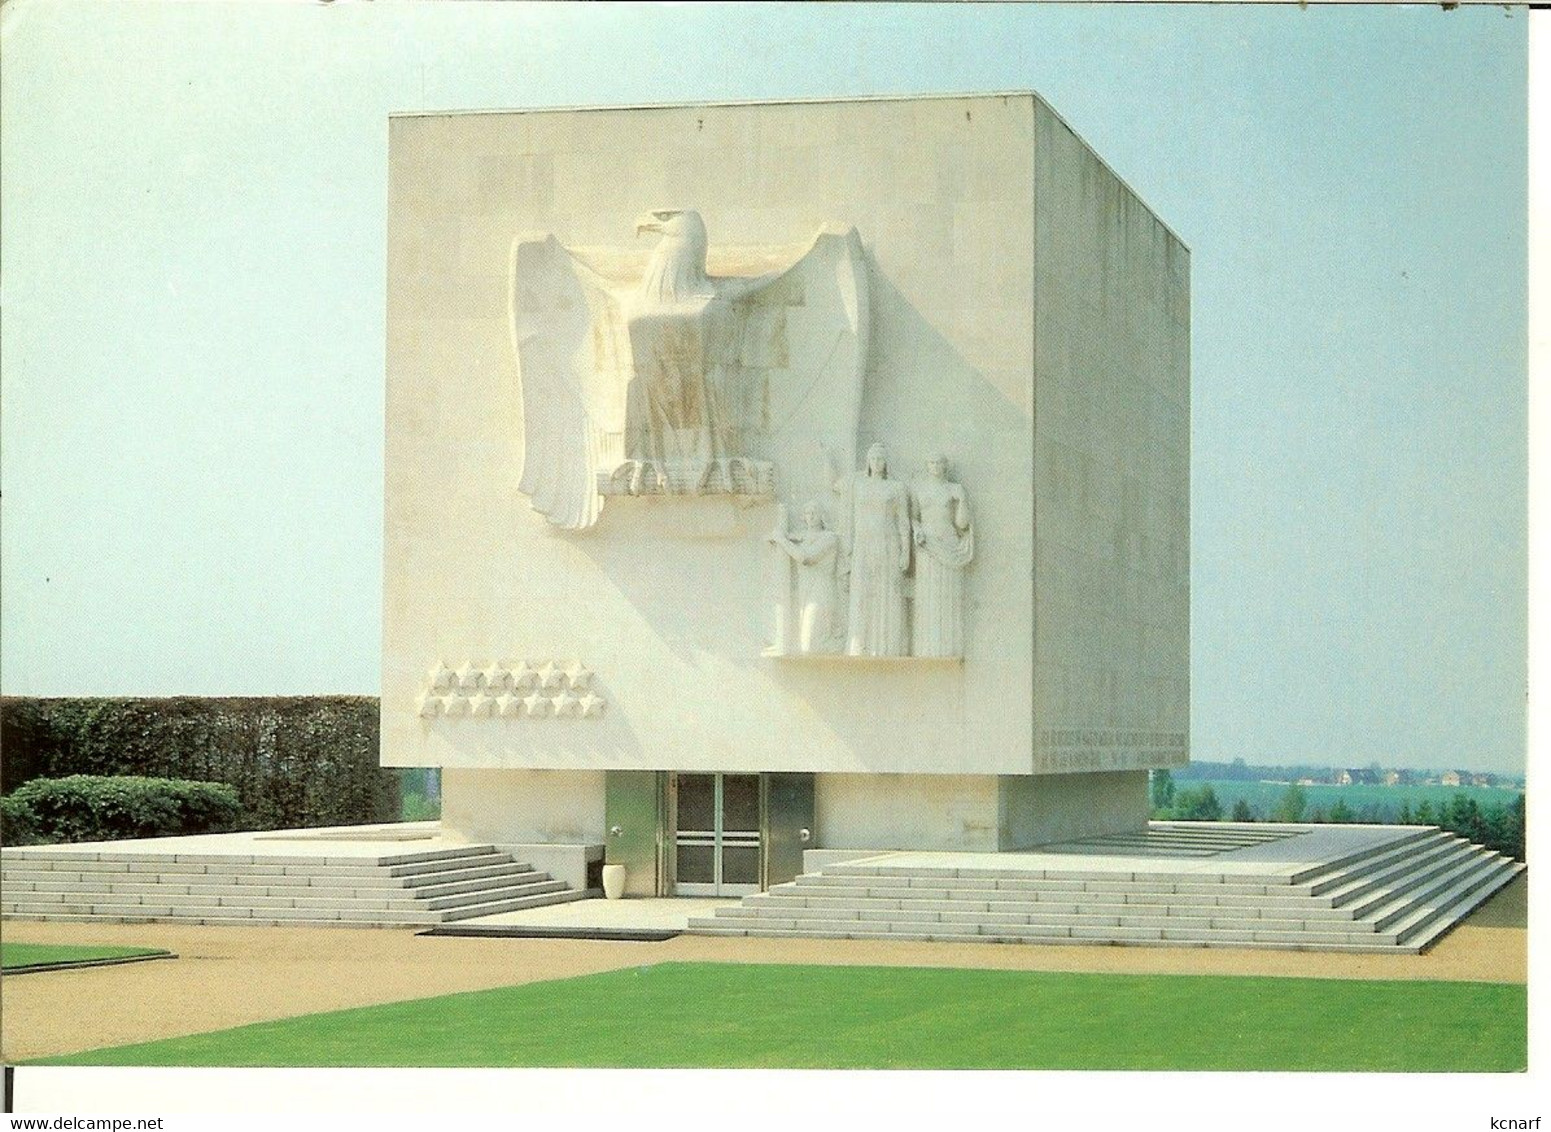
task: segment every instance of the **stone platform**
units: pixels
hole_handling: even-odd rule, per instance
[[[143,923],[160,921],[242,925],[425,926],[581,899],[593,893],[576,890],[491,845],[444,837],[435,822],[380,826],[238,833],[4,849],[0,854],[0,913],[8,919],[83,922]]]
[[[480,935],[509,937],[662,940],[684,933],[692,919],[716,915],[721,908],[737,906],[737,897],[628,897],[617,900],[593,899],[484,915],[428,930],[427,935]]]
[[[895,852],[838,862],[689,922],[690,933],[725,935],[1220,947],[1420,953],[1525,866],[1435,827],[1205,823],[1152,823],[1145,832],[1053,845],[1028,853]]]

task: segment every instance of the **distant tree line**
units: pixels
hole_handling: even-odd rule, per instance
[[[1268,813],[1262,814],[1244,798],[1237,799],[1228,812],[1210,784],[1180,788],[1169,769],[1152,770],[1150,782],[1152,817],[1157,820],[1252,822],[1261,820],[1284,823],[1389,824],[1437,826],[1519,860],[1525,860],[1525,796],[1521,791],[1512,802],[1483,805],[1474,797],[1460,791],[1438,806],[1426,799],[1414,807],[1404,801],[1396,812],[1374,803],[1355,808],[1340,799],[1327,809],[1309,805],[1308,793],[1301,785],[1289,785],[1282,791]]]
[[[1306,764],[1264,765],[1248,764],[1242,757],[1228,762],[1195,760],[1174,772],[1175,780],[1182,783],[1206,781],[1229,782],[1285,782],[1294,783],[1305,780],[1323,784],[1329,782],[1338,767],[1328,764]],[[1437,777],[1443,772],[1417,770],[1408,768],[1399,772],[1410,780],[1407,784],[1419,784],[1422,778]],[[1522,777],[1494,774],[1495,784],[1510,788],[1525,785]],[[1381,778],[1386,768],[1381,762],[1371,761],[1362,768]],[[1456,772],[1466,773],[1465,767],[1455,767]]]

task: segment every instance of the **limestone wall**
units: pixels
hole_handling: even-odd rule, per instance
[[[383,764],[486,768],[741,770],[987,776],[1170,763],[1182,758],[1187,698],[1185,428],[1185,252],[1032,95],[414,116],[391,119],[389,157],[383,711]],[[555,531],[516,488],[523,461],[523,406],[507,321],[508,257],[516,233],[552,233],[569,248],[630,248],[643,208],[697,208],[710,232],[712,269],[728,249],[800,247],[823,227],[856,228],[865,247],[872,306],[858,445],[887,441],[895,476],[915,475],[932,452],[944,451],[973,508],[977,550],[967,578],[963,661],[776,659],[760,655],[768,633],[773,502],[610,498],[592,530]],[[508,660],[585,665],[598,710],[565,718],[425,717],[416,709],[432,666]],[[798,420],[768,437],[782,503],[822,480],[821,454]]]
[[[1189,254],[1187,249],[1048,107],[1036,103],[1035,509],[1035,771],[1057,772],[1183,765],[1187,761],[1189,702]]]

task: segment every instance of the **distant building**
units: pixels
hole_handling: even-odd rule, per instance
[[[1399,771],[1391,770],[1384,774],[1383,779],[1383,785],[1390,787],[1401,785],[1403,780],[1403,776]]]
[[[1366,768],[1348,768],[1338,772],[1334,780],[1336,784],[1344,786],[1353,785],[1377,785],[1379,781],[1378,775],[1374,770]]]
[[[1439,783],[1443,786],[1448,786],[1457,787],[1461,785],[1461,776],[1460,772],[1450,770],[1442,773],[1439,777]]]

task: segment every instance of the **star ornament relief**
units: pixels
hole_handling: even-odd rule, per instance
[[[416,713],[423,717],[447,716],[556,717],[595,718],[603,714],[606,701],[592,689],[593,672],[578,660],[546,661],[537,665],[524,660],[481,664],[468,660],[454,669],[441,660],[428,670],[429,685],[415,699]]]

